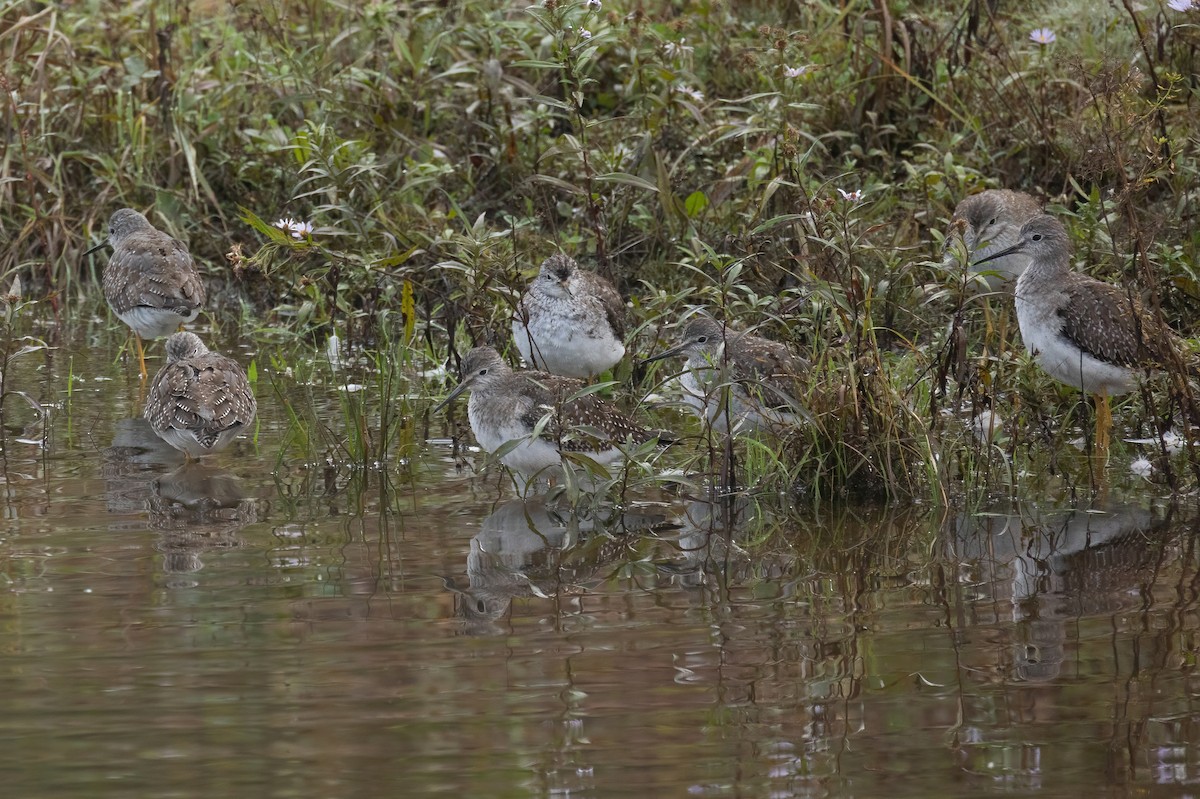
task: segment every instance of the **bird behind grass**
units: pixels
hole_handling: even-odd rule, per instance
[[[797,400],[797,381],[808,370],[808,364],[780,343],[748,333],[735,331],[707,316],[696,316],[682,327],[677,345],[645,360],[652,362],[680,355],[687,357],[680,379],[685,401],[709,425],[718,432],[783,431],[808,421],[809,415]]]
[[[1018,320],[1025,347],[1041,367],[1056,380],[1096,396],[1097,412],[1096,449],[1106,451],[1111,420],[1107,396],[1127,393],[1137,386],[1139,377],[1183,362],[1186,346],[1182,339],[1126,288],[1115,286],[1071,269],[1071,244],[1066,230],[1058,220],[1045,214],[1032,217],[1021,229],[1016,243],[981,260],[978,265],[1020,254],[1029,263],[1016,282],[1015,301]]]
[[[985,272],[982,278],[990,291],[1012,290],[1017,279],[1027,266],[1030,258],[1024,253],[1014,252],[1002,257],[991,257],[1016,243],[1022,226],[1030,219],[1042,212],[1040,203],[1033,196],[1020,192],[1001,189],[990,189],[963,199],[954,209],[953,219],[963,224],[963,241],[972,263],[971,271],[976,273]]]
[[[624,306],[618,293],[608,281],[593,272],[579,268],[575,260],[561,253],[548,257],[520,301],[512,322],[513,341],[529,367],[568,377],[588,379],[614,367],[624,356]]]
[[[611,403],[587,391],[583,381],[539,371],[517,371],[510,368],[492,347],[478,347],[467,353],[462,362],[462,381],[434,410],[439,410],[464,392],[471,391],[467,414],[473,433],[481,447],[499,456],[501,462],[527,480],[545,472],[549,477],[562,467],[564,456],[582,455],[606,467],[621,459],[628,448],[657,439],[667,444],[667,435],[643,427]]]

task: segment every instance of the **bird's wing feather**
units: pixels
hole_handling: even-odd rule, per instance
[[[575,273],[576,279],[584,286],[586,291],[596,297],[604,311],[606,318],[615,338],[623,342],[625,333],[625,318],[626,308],[619,294],[611,284],[602,277],[592,272],[581,270]]]
[[[1057,312],[1063,323],[1062,334],[1084,352],[1098,359],[1127,367],[1152,367],[1171,362],[1171,352],[1179,353],[1179,339],[1173,331],[1158,322],[1136,297],[1129,296],[1122,288],[1080,275],[1063,286],[1070,301]]]
[[[533,427],[549,415],[542,431],[542,437],[555,443],[562,451],[596,451],[631,438],[639,444],[655,436],[596,394],[573,396],[585,386],[581,381],[538,372],[526,374],[526,395],[529,401],[521,415],[521,424]]]
[[[762,401],[772,407],[796,406],[797,379],[803,374],[807,364],[801,359],[791,353],[785,345],[758,337],[753,337],[745,343],[750,346],[740,348],[732,364],[731,378],[745,385],[748,390],[761,386],[768,386],[770,391],[763,394]]]
[[[147,401],[146,416],[158,431],[172,428],[214,434],[252,422],[256,413],[256,402],[244,373],[236,362],[222,355],[211,353],[202,356],[170,364],[163,368],[156,377]]]
[[[160,231],[153,231],[154,235],[147,234],[124,246],[115,249],[103,276],[104,292],[107,300],[118,313],[125,313],[139,306],[152,308],[178,310],[184,317],[204,304],[205,292],[196,270],[193,259],[181,242]]]

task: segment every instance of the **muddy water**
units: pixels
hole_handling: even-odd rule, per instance
[[[276,371],[259,352],[261,426],[252,440],[202,466],[185,466],[139,423],[140,393],[133,366],[117,358],[118,336],[79,336],[88,346],[28,356],[11,367],[10,381],[50,409],[45,425],[16,397],[5,400],[0,550],[0,767],[7,796],[639,796],[776,796],[1187,795],[1200,773],[1194,726],[1200,719],[1194,519],[1189,511],[1124,491],[1092,514],[1043,497],[969,513],[842,507],[789,520],[762,508],[720,507],[672,494],[636,497],[625,510],[573,514],[547,503],[516,501],[498,478],[465,472],[444,443],[432,443],[381,470],[350,468],[320,442],[336,437],[346,380],[318,370],[313,386]],[[283,401],[329,428],[300,437]],[[245,362],[257,350],[217,341]]]

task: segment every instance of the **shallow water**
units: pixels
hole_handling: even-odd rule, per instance
[[[752,540],[751,506],[718,507],[671,493],[636,497],[624,511],[575,516],[550,504],[515,500],[498,475],[474,476],[440,439],[381,469],[351,469],[330,450],[299,447],[284,397],[301,417],[326,419],[335,439],[342,398],[335,375],[308,387],[273,370],[260,352],[258,437],[200,467],[186,467],[137,420],[141,400],[134,365],[118,359],[119,336],[102,331],[14,363],[10,381],[52,410],[45,425],[15,397],[6,399],[0,569],[0,773],[10,796],[299,796],[402,795],[773,796],[1187,795],[1200,773],[1192,726],[1199,718],[1196,515],[1125,492],[1091,514],[1040,497],[979,512],[945,514],[919,508],[838,507],[785,522],[771,515],[769,541]],[[245,362],[256,351],[215,342]]]

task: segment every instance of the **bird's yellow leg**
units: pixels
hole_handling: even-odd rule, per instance
[[[144,349],[140,335],[135,332],[134,334],[139,358],[141,379],[144,381],[148,378],[148,374],[145,363],[144,354]]]
[[[1000,344],[998,350],[1002,355],[1011,348],[1010,333],[1010,316],[1009,305],[1006,303],[1001,306],[998,318],[998,336]]]
[[[1095,445],[1096,453],[1103,461],[1107,461],[1108,452],[1112,422],[1111,408],[1107,394],[1095,394],[1094,399],[1096,414]]]
[[[985,330],[985,341],[990,342],[994,333],[995,329],[991,304],[990,300],[985,299],[983,306],[984,310]]]

